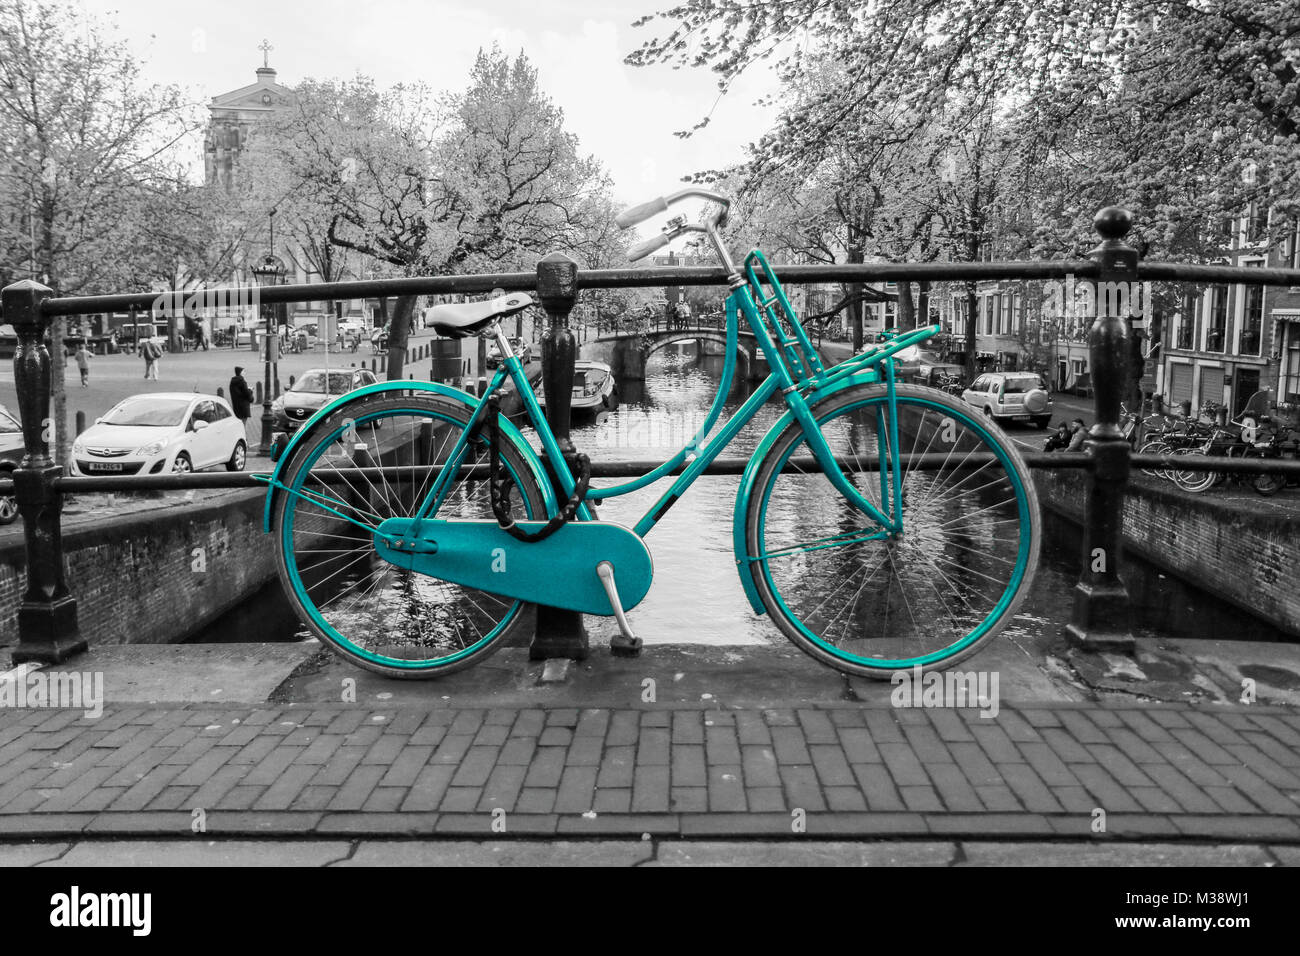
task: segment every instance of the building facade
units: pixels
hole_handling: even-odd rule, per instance
[[[1236,417],[1255,393],[1268,390],[1272,401],[1293,406],[1300,402],[1300,288],[1213,284],[1185,287],[1169,317],[1155,390],[1171,408],[1187,402],[1194,414],[1207,405],[1223,405]],[[1279,267],[1300,268],[1300,232],[1294,224],[1282,242],[1270,244],[1266,218],[1253,209],[1248,214],[1227,224],[1230,251],[1221,263],[1249,268]]]

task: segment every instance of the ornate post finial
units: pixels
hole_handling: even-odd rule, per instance
[[[1132,227],[1132,214],[1125,208],[1118,206],[1108,206],[1100,210],[1094,217],[1094,228],[1104,241],[1115,241],[1122,240]]]

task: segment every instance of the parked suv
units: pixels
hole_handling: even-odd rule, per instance
[[[1032,372],[993,372],[979,375],[971,385],[962,392],[962,401],[981,410],[994,420],[1032,421],[1037,428],[1046,428],[1051,419],[1053,403],[1042,375]]]

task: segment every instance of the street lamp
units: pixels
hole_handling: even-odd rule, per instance
[[[262,303],[260,307],[265,320],[264,347],[264,387],[261,443],[259,453],[269,457],[274,423],[272,413],[272,385],[273,343],[278,344],[278,339],[272,333],[272,325],[276,312],[275,304]],[[286,272],[285,264],[271,252],[260,258],[251,271],[260,287],[279,285]]]

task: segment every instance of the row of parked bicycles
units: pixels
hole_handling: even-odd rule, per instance
[[[1300,456],[1300,429],[1262,414],[1247,411],[1234,420],[1223,415],[1219,406],[1208,403],[1200,409],[1199,418],[1172,418],[1157,414],[1143,419],[1124,408],[1122,422],[1126,435],[1139,453],[1175,456],[1219,456],[1229,458],[1294,459]],[[1143,469],[1145,474],[1170,481],[1185,491],[1199,493],[1230,483],[1245,483],[1261,495],[1270,496],[1296,482],[1281,473],[1236,473],[1184,470],[1172,468]]]

